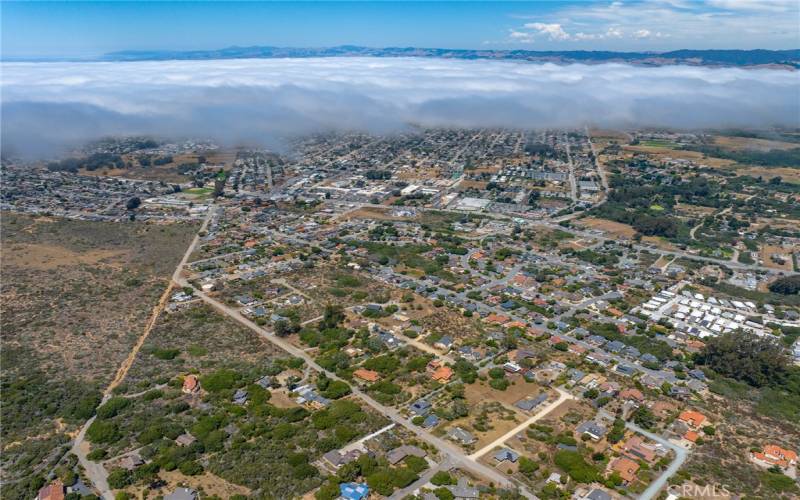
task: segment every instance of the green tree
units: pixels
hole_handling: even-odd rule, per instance
[[[438,471],[433,475],[431,479],[431,483],[437,486],[449,485],[456,484],[455,480],[448,472],[444,471]]]
[[[641,427],[647,429],[651,429],[655,426],[656,422],[655,416],[650,409],[645,406],[641,406],[635,411],[633,418],[635,423]]]
[[[704,349],[696,356],[697,363],[707,366],[720,375],[744,382],[756,387],[782,384],[788,375],[789,369],[789,361],[784,349],[770,338],[753,335],[739,331],[735,331],[707,339]]]
[[[107,479],[109,486],[113,489],[122,489],[131,484],[132,477],[130,472],[124,469],[120,468],[114,468],[109,474]]]

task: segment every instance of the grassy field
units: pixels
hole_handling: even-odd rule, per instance
[[[2,421],[4,498],[32,497],[41,483],[49,461],[60,457],[58,444],[67,441],[66,435],[89,418],[102,390],[109,382],[141,332],[171,273],[196,230],[193,225],[150,225],[138,223],[122,224],[80,221],[2,213],[2,315],[0,322],[3,334],[1,383],[3,392]]]
[[[641,145],[649,147],[668,148],[675,148],[679,146],[678,144],[672,141],[664,140],[645,140],[640,142]]]

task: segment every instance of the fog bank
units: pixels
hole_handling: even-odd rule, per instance
[[[621,64],[565,65],[413,58],[324,58],[316,59],[269,59],[79,63],[2,63],[2,147],[17,154],[42,155],[98,137],[112,135],[196,136],[213,138],[227,143],[246,142],[273,144],[285,137],[314,131],[355,130],[383,133],[399,130],[411,123],[426,126],[491,127],[497,126],[530,128],[595,126],[606,127],[656,126],[688,129],[714,127],[800,126],[800,73],[780,70],[693,67],[685,66],[637,67]]]

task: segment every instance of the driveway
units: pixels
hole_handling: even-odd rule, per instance
[[[478,450],[469,456],[469,458],[476,460],[480,457],[490,452],[496,447],[500,446],[506,441],[514,436],[545,416],[551,411],[568,399],[574,399],[574,396],[560,388],[556,388],[559,394],[558,399],[544,407],[539,412],[508,432],[491,443]]]

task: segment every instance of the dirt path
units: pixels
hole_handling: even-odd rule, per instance
[[[158,303],[153,309],[149,320],[141,336],[140,336],[127,357],[118,370],[116,375],[112,382],[108,385],[103,394],[105,400],[111,395],[112,391],[121,384],[128,372],[140,350],[153,328],[158,318],[168,302],[174,286],[174,284],[171,280],[169,284],[160,298]]]
[[[408,337],[404,337],[403,341],[415,347],[420,350],[428,353],[434,355],[437,359],[441,359],[448,363],[454,364],[455,360],[447,354],[443,354],[437,350],[427,344],[416,339],[412,339]]]
[[[695,234],[697,230],[701,227],[702,227],[703,223],[702,222],[694,226],[690,231],[690,237],[692,240],[696,240]]]

